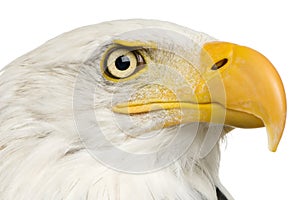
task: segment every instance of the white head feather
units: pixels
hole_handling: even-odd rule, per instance
[[[80,28],[57,37],[53,39],[31,52],[19,58],[4,68],[0,76],[0,117],[1,121],[0,130],[0,199],[161,199],[217,199],[216,188],[220,189],[230,200],[230,196],[218,180],[219,154],[218,144],[212,150],[204,159],[199,150],[208,129],[208,124],[194,124],[162,129],[158,132],[148,130],[167,120],[164,111],[137,116],[131,118],[116,114],[111,109],[111,103],[128,97],[128,93],[146,82],[142,77],[134,82],[115,85],[106,83],[102,77],[99,65],[102,54],[114,39],[154,41],[171,51],[187,52],[186,49],[194,48],[184,40],[178,39],[178,34],[190,41],[196,41],[200,48],[205,42],[215,40],[202,33],[198,33],[181,26],[165,22],[150,20],[129,20],[108,22]],[[138,166],[146,166],[126,157],[117,157],[126,154],[115,155],[107,145],[112,143],[114,147],[128,153],[127,155],[155,152],[168,144],[178,132],[185,132],[184,137],[179,140],[184,142],[189,135],[193,136],[192,142],[184,152],[179,152],[177,159],[173,159],[174,151],[163,155],[172,157],[172,162],[165,163],[158,168],[153,167],[158,163],[146,163],[150,167],[144,171]],[[138,139],[124,135],[124,129],[136,135],[145,137],[144,133],[150,138]],[[102,135],[98,135],[93,132],[93,128],[100,128]],[[86,121],[83,127],[79,128],[78,120]],[[96,121],[89,117],[91,112],[95,113]],[[164,160],[169,158],[160,158],[157,153],[157,160]],[[138,174],[133,173],[134,169],[138,169]],[[148,76],[146,81],[154,81]],[[93,107],[86,102],[94,102]],[[199,130],[193,135],[195,130],[199,125]],[[88,96],[90,91],[94,91],[93,95]],[[211,127],[217,131],[220,127]],[[169,62],[175,61],[169,57]],[[194,54],[198,53],[195,48]]]

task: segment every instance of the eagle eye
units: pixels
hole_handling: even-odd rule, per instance
[[[144,65],[144,60],[142,56],[136,51],[131,51],[130,49],[120,48],[121,49],[116,49],[108,54],[105,64],[105,68],[104,70],[106,74],[112,78],[119,79],[127,78],[128,77],[132,75],[139,70],[139,68],[143,63]]]

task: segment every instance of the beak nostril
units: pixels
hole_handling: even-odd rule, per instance
[[[226,58],[223,59],[215,63],[211,68],[211,70],[217,70],[224,66],[228,61],[228,59]]]

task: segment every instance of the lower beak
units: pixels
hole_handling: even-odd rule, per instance
[[[204,122],[210,122],[224,124],[229,126],[245,128],[253,128],[265,126],[268,134],[269,150],[276,151],[284,130],[286,115],[286,99],[283,84],[277,72],[268,59],[258,52],[249,48],[230,43],[222,42],[211,42],[205,44],[200,55],[201,61],[200,69],[205,69],[203,74],[201,74],[202,79],[198,81],[194,95],[196,98],[193,103],[180,101],[176,102],[173,98],[169,101],[156,99],[142,100],[143,103],[137,102],[130,102],[118,104],[112,108],[116,112],[130,114],[149,112],[155,110],[187,109],[191,111],[187,118],[178,122],[170,123],[170,125],[195,121]],[[209,103],[207,100],[206,96],[210,96]]]

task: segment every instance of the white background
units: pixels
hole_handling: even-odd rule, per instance
[[[102,1],[61,1],[55,0],[47,1],[36,1],[32,0],[20,1],[12,0],[8,1],[0,0],[0,67],[4,66],[17,57],[37,47],[47,40],[61,33],[81,26],[115,19],[138,18],[147,18],[171,21],[209,34],[218,39],[249,46],[261,52],[272,61],[281,75],[286,89],[288,104],[288,114],[285,132],[277,153],[270,153],[267,148],[267,138],[265,129],[245,130],[235,130],[227,136],[227,141],[222,148],[222,158],[220,175],[224,184],[236,199],[240,200],[267,199],[278,200],[299,198],[300,163],[299,156],[300,150],[299,143],[300,136],[298,124],[300,99],[298,94],[300,85],[300,34],[299,30],[300,20],[299,8],[297,1],[286,0],[282,1],[269,1],[255,0],[243,1],[221,0],[191,1],[187,0],[179,2],[162,0],[136,1],[125,0],[121,1],[110,0]]]

